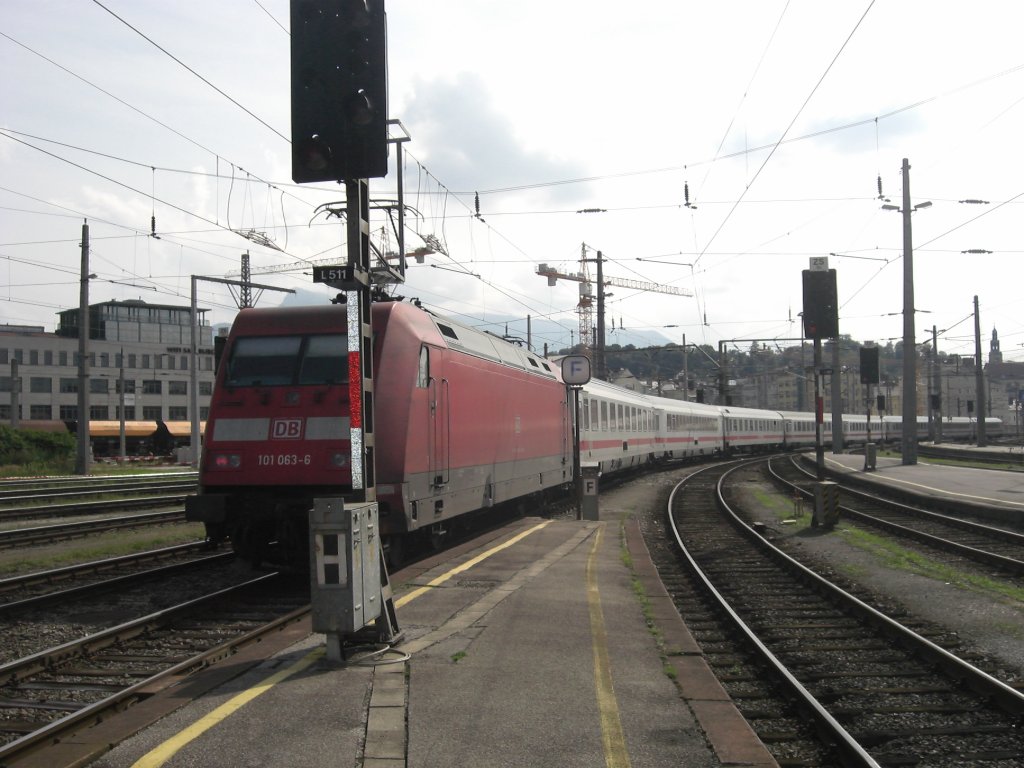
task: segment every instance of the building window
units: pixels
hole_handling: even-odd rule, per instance
[[[110,356],[108,352],[104,352],[100,354],[100,367],[106,368],[110,367]]]
[[[188,416],[187,407],[181,406],[170,406],[168,409],[168,420],[173,421],[188,421]]]
[[[200,407],[200,420],[203,421],[207,420],[209,415],[209,407]]]
[[[49,367],[53,367],[54,356],[52,350],[44,350],[44,365]]]
[[[125,406],[124,411],[126,421],[127,420],[135,420],[135,406]]]
[[[77,421],[77,405],[61,405],[59,411],[59,419],[65,421]]]
[[[0,392],[9,392],[13,391],[13,378],[9,376],[0,376]]]
[[[109,383],[107,379],[101,378],[91,378],[89,392],[95,394],[105,394],[109,393]]]
[[[30,419],[35,420],[52,420],[52,406],[48,405],[31,405],[30,410]]]
[[[159,380],[143,380],[143,388],[142,390],[143,394],[162,394],[162,382]]]
[[[169,395],[188,395],[188,382],[184,381],[169,381]]]
[[[68,355],[67,351],[58,351],[58,365],[64,367],[68,366]]]
[[[141,358],[142,360],[141,368],[146,369],[150,368],[150,354],[142,354]]]
[[[14,352],[14,359],[20,364],[24,364],[24,350],[16,349]]]
[[[199,394],[203,396],[212,396],[212,390],[213,386],[212,382],[208,381],[199,381]]]
[[[0,348],[0,364],[7,364],[10,362],[9,357],[9,350],[6,348]]]
[[[151,421],[162,420],[161,406],[144,406],[142,412],[143,420]]]
[[[78,393],[78,380],[75,378],[68,378],[62,377],[60,380],[60,393]]]
[[[30,392],[35,393],[52,393],[52,379],[49,377],[30,377]]]
[[[127,367],[132,368],[136,368],[136,354],[131,352],[128,356],[128,360]]]
[[[109,420],[109,408],[105,406],[94,405],[90,407],[90,420],[100,420],[102,421]]]
[[[187,355],[182,355],[180,358],[180,364],[179,366],[181,370],[189,370],[189,359]]]
[[[39,365],[39,352],[35,349],[31,349],[29,356],[29,365]]]
[[[5,421],[10,421],[11,417],[11,405],[0,405],[0,420]]]

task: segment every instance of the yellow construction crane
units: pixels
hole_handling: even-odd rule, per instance
[[[603,276],[601,251],[597,251],[597,259],[587,259],[586,255],[587,247],[584,243],[581,249],[580,271],[574,274],[560,271],[546,264],[540,264],[537,268],[536,273],[547,278],[549,286],[554,286],[559,278],[570,280],[580,283],[577,310],[579,317],[579,340],[584,352],[598,351],[595,359],[597,375],[602,379],[604,338],[603,329],[603,286],[611,285],[641,291],[646,291],[683,296],[693,296],[690,292],[680,288],[645,281]],[[597,261],[600,284],[597,294],[598,302],[597,344],[595,345],[594,333],[593,310],[595,293],[588,266],[589,261]]]

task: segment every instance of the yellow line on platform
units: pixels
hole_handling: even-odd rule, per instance
[[[309,667],[325,654],[325,648],[317,648],[304,656],[291,665],[277,672],[258,684],[235,696],[190,726],[156,747],[133,764],[132,768],[158,768],[194,739],[231,715],[241,707],[269,690],[276,684]]]
[[[596,694],[601,720],[602,738],[607,768],[630,768],[631,764],[626,745],[613,686],[607,640],[595,563],[602,536],[603,525],[597,531],[587,562],[586,571],[587,595],[590,618],[594,659]]]
[[[418,597],[452,578],[493,555],[513,545],[529,535],[546,527],[552,521],[545,521],[515,536],[503,543],[486,551],[464,563],[431,580],[428,584],[404,595],[395,601],[396,610],[407,604]]]
[[[320,647],[307,654],[290,666],[272,675],[260,683],[240,693],[193,724],[156,747],[133,764],[132,768],[158,768],[194,739],[230,716],[243,706],[269,690],[278,683],[307,668],[324,655],[326,648]],[[426,592],[493,555],[513,545],[524,538],[550,524],[550,521],[545,521],[488,550],[434,579],[425,586],[411,592],[394,602],[396,610]]]

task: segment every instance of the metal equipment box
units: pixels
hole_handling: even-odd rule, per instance
[[[310,551],[312,630],[333,635],[354,634],[381,615],[381,558],[377,502],[347,503],[340,497],[316,498],[310,514]]]

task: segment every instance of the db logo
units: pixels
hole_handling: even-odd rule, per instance
[[[274,419],[271,424],[271,439],[300,439],[302,430],[302,419],[298,418],[292,418],[288,419]]]

